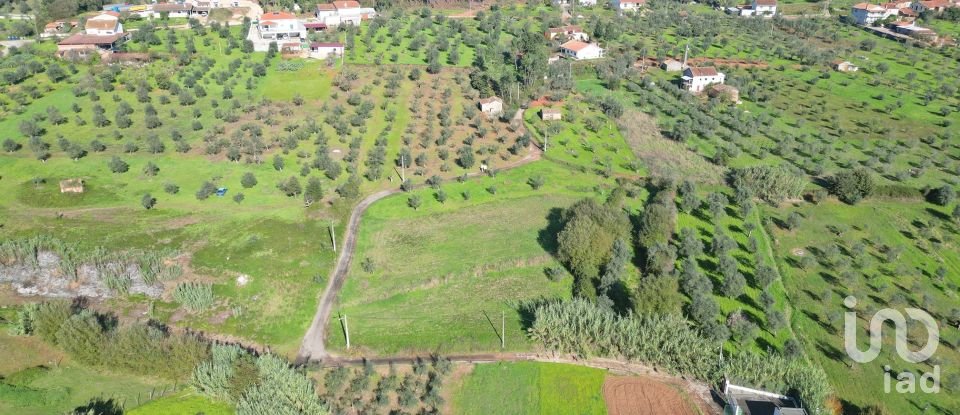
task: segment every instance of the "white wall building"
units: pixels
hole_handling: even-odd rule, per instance
[[[598,59],[604,57],[604,50],[594,43],[587,43],[575,40],[571,40],[561,45],[560,50],[564,55],[577,60],[583,60]]]
[[[376,11],[372,8],[364,8],[356,1],[335,1],[331,3],[327,3],[317,4],[315,15],[319,21],[329,26],[337,26],[343,24],[354,25],[358,25],[364,20],[371,19],[376,16]]]
[[[630,12],[637,11],[642,8],[645,4],[647,0],[611,0],[611,6],[616,10],[623,12]]]
[[[108,36],[123,33],[123,26],[119,20],[118,13],[112,12],[105,12],[87,20],[84,27],[86,34],[91,35]]]
[[[851,13],[851,17],[857,24],[866,26],[867,25],[871,25],[875,22],[883,19],[887,17],[887,9],[878,5],[866,3],[859,3],[852,6]]]
[[[714,67],[687,67],[683,72],[681,79],[681,84],[684,89],[696,93],[702,92],[708,85],[715,84],[723,84],[725,81],[725,74],[718,72]]]
[[[307,32],[302,22],[297,19],[293,14],[285,12],[267,12],[262,15],[256,25],[260,38],[265,40],[296,39],[303,39],[307,37]]]
[[[314,42],[310,44],[310,51],[309,56],[312,58],[321,59],[325,59],[330,56],[338,57],[343,56],[345,50],[344,45],[338,42],[329,43]]]

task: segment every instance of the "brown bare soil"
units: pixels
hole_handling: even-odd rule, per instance
[[[620,377],[608,376],[604,383],[603,392],[609,415],[655,415],[660,414],[683,415],[696,415],[701,412],[692,408],[690,402],[674,386],[645,377]]]

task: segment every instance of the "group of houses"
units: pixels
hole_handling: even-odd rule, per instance
[[[898,40],[917,40],[929,42],[937,42],[940,38],[933,30],[917,25],[916,20],[922,12],[940,13],[951,7],[960,7],[960,2],[953,2],[949,0],[927,0],[923,1],[913,0],[878,4],[866,3],[858,3],[852,6],[849,18],[856,24],[867,27],[871,31],[879,35]]]
[[[358,1],[336,1],[329,3],[317,4],[313,19],[304,19],[287,12],[272,12],[264,13],[251,27],[251,31],[247,38],[253,42],[255,51],[267,51],[271,42],[277,42],[281,52],[289,54],[299,54],[313,58],[324,59],[331,55],[342,56],[344,52],[344,45],[337,42],[328,43],[318,42],[309,42],[309,33],[327,30],[328,28],[344,25],[358,25],[363,21],[374,18],[376,14],[375,9],[361,6]]]
[[[57,53],[61,58],[82,59],[95,55],[113,52],[126,37],[123,26],[119,19],[119,13],[114,11],[106,11],[86,20],[82,33],[76,33],[59,42]]]

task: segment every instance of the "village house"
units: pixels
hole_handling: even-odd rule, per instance
[[[260,38],[264,40],[301,39],[308,37],[303,23],[298,20],[293,14],[285,12],[267,12],[262,15],[259,21],[256,25]]]
[[[89,35],[94,35],[107,36],[124,33],[123,26],[119,19],[119,14],[115,12],[105,12],[87,20],[84,27],[85,33]]]
[[[604,50],[594,43],[587,43],[576,40],[572,40],[560,45],[560,50],[564,55],[577,60],[586,60],[603,58]]]
[[[612,8],[621,12],[634,12],[640,10],[645,4],[647,0],[611,0],[611,4]]]
[[[59,42],[57,48],[57,53],[59,57],[69,59],[85,59],[95,55],[99,55],[115,52],[124,37],[122,33],[118,33],[110,35],[94,35],[77,33]]]
[[[61,32],[68,31],[76,26],[76,22],[68,22],[59,20],[53,22],[47,23],[44,28],[44,33],[49,34],[60,34]]]
[[[871,25],[877,21],[884,19],[890,15],[887,9],[878,5],[867,3],[859,3],[852,6],[851,13],[851,17],[856,24],[864,26]]]
[[[727,13],[742,16],[752,16],[771,17],[775,15],[777,10],[777,0],[753,0],[752,5],[727,8]]]
[[[151,10],[154,17],[159,17],[164,13],[166,13],[168,17],[175,18],[187,18],[191,16],[193,12],[193,4],[189,3],[159,3],[152,6]]]
[[[317,4],[315,15],[319,22],[323,23],[329,26],[337,26],[342,24],[355,25],[359,25],[362,21],[374,18],[377,15],[375,9],[362,7],[358,1],[335,1],[331,3],[327,3]]]
[[[586,34],[580,26],[572,25],[555,28],[549,28],[544,34],[548,40],[553,40],[559,36],[563,37],[567,40],[577,40],[585,42],[589,40],[589,35]]]
[[[939,13],[951,7],[955,7],[955,5],[948,0],[929,0],[925,1],[913,1],[909,7],[918,14],[928,11]]]
[[[594,6],[597,4],[597,0],[552,0],[552,5],[562,6],[569,5],[575,2],[578,6]]]
[[[495,117],[500,115],[503,111],[503,101],[499,97],[493,96],[494,97],[484,98],[479,101],[479,106],[481,111],[489,117]]]
[[[855,72],[859,70],[858,66],[857,66],[852,63],[848,61],[834,61],[832,66],[834,70],[842,72]]]
[[[541,108],[541,117],[543,121],[554,121],[562,119],[562,114],[559,109],[547,108]]]
[[[691,92],[696,93],[702,92],[708,85],[715,84],[723,84],[725,81],[725,74],[718,72],[714,67],[689,67],[684,69],[681,79],[681,84],[683,88]]]
[[[310,44],[310,52],[309,57],[317,59],[325,59],[330,56],[337,57],[343,56],[345,50],[344,45],[338,42],[328,43],[314,42]]]
[[[914,21],[901,21],[903,20],[893,22],[889,25],[890,29],[897,33],[909,36],[914,38],[926,40],[936,40],[937,35],[933,30],[917,26]]]

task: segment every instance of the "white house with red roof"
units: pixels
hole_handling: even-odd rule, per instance
[[[611,6],[612,8],[621,12],[632,12],[640,10],[646,3],[646,0],[611,0]]]
[[[267,12],[262,15],[256,25],[260,39],[267,40],[304,39],[307,37],[307,31],[303,23],[293,14],[286,12],[275,12]]]
[[[376,10],[372,8],[362,7],[359,2],[351,0],[346,1],[336,1],[329,3],[323,3],[317,4],[315,15],[319,21],[329,26],[337,26],[342,24],[353,25],[358,25],[364,20],[373,19],[376,15]]]
[[[724,84],[725,80],[725,74],[717,71],[715,67],[687,67],[683,72],[681,79],[681,86],[685,89],[691,92],[696,93],[702,92],[707,86],[714,84]]]
[[[583,60],[598,59],[604,57],[604,50],[594,43],[588,43],[576,40],[572,40],[560,45],[561,53],[570,58],[578,60]]]
[[[890,11],[882,6],[868,3],[859,3],[852,6],[851,13],[851,17],[856,24],[865,26],[870,25],[877,21],[882,20],[891,15]]]

